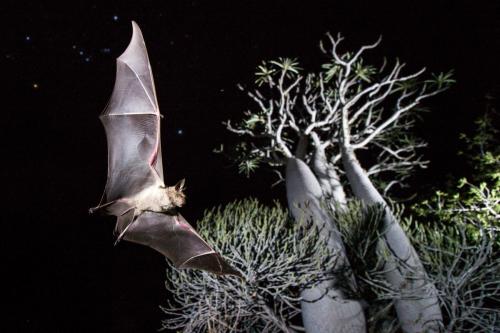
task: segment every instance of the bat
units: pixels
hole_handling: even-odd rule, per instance
[[[115,232],[117,236],[115,245],[122,239],[151,247],[164,255],[178,268],[191,268],[200,269],[221,275],[228,274],[240,276],[239,272],[232,267],[202,239],[177,210],[185,204],[185,183],[183,179],[173,186],[165,186],[163,171],[160,132],[160,121],[162,117],[159,110],[151,67],[142,33],[138,25],[132,20],[133,31],[131,40],[125,51],[117,59],[117,70],[114,88],[108,104],[99,117],[104,126],[108,145],[108,169],[106,186],[98,206],[89,209],[90,213],[99,212],[117,217]]]

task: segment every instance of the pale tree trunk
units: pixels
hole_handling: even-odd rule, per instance
[[[302,291],[301,295],[304,301],[301,302],[302,316],[305,330],[309,333],[336,333],[345,332],[366,333],[366,324],[361,301],[347,299],[342,291],[333,287],[334,281],[332,280]],[[338,231],[332,223],[329,216],[321,207],[320,201],[322,197],[322,191],[319,183],[309,167],[302,160],[295,158],[289,158],[287,163],[286,180],[287,199],[290,211],[296,220],[309,219],[321,230],[321,237],[327,237],[327,246],[338,253],[338,264],[347,264],[344,248]]]
[[[324,197],[331,198],[333,201],[341,206],[345,206],[346,202],[346,196],[342,186],[337,172],[332,164],[328,162],[325,153],[324,148],[320,147],[317,147],[314,154],[312,162],[312,167],[322,189]]]
[[[373,185],[366,172],[360,165],[354,152],[346,147],[342,152],[342,160],[347,177],[353,192],[356,197],[368,204],[381,204],[385,207],[384,228],[384,234],[385,240],[394,257],[386,259],[385,275],[387,282],[401,295],[394,299],[398,319],[404,332],[415,333],[439,332],[442,325],[442,315],[438,301],[436,288],[428,279],[424,268],[414,248],[383,198]]]

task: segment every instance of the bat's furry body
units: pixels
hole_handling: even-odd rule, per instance
[[[152,73],[142,34],[136,23],[132,21],[133,31],[131,42],[125,51],[117,60],[117,72],[114,90],[107,106],[100,117],[105,128],[108,144],[108,176],[104,194],[98,206],[90,209],[90,212],[101,211],[107,214],[117,216],[117,222],[115,230],[118,235],[117,241],[123,239],[150,246],[163,254],[173,262],[176,267],[187,268],[199,268],[219,274],[227,274],[240,275],[229,264],[204,241],[176,210],[185,204],[184,179],[174,186],[166,187],[163,178],[162,156],[160,134],[160,114],[157,101]]]
[[[130,199],[135,209],[142,213],[143,211],[163,212],[167,213],[178,207],[182,207],[185,202],[185,197],[182,191],[177,190],[176,186],[165,187],[160,185],[160,186],[153,185],[145,189],[138,193]]]
[[[132,208],[136,210],[137,215],[143,212],[148,211],[160,213],[172,213],[176,208],[181,207],[185,204],[185,195],[183,191],[184,189],[179,185],[166,187],[162,182],[160,183],[151,185],[143,189],[139,192],[127,198],[123,198],[111,203],[107,210],[111,215],[120,216],[128,210]],[[108,203],[91,209],[92,212],[98,210],[102,207],[105,208]],[[117,210],[113,210],[112,206],[117,206]]]
[[[166,187],[163,183],[151,185],[127,198],[123,198],[91,208],[90,209],[90,214],[103,209],[105,213],[119,217],[131,209],[135,209],[137,215],[138,215],[146,211],[161,213],[170,213],[174,212],[176,208],[181,207],[185,204],[185,195],[182,188],[178,186],[179,185]]]

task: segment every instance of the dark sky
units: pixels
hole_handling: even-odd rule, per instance
[[[97,117],[104,107],[113,87],[116,57],[125,49],[131,35],[130,19],[137,21],[143,32],[155,78],[160,110],[165,116],[162,141],[167,182],[171,184],[183,177],[187,179],[188,203],[182,213],[193,223],[208,208],[239,198],[254,196],[266,201],[284,198],[284,186],[269,189],[272,173],[260,172],[250,181],[239,175],[226,159],[211,152],[221,143],[235,142],[225,131],[220,121],[239,115],[249,104],[235,84],[252,82],[255,66],[262,60],[281,56],[298,57],[306,69],[316,70],[324,59],[318,48],[318,41],[327,31],[345,34],[347,48],[374,41],[382,33],[383,42],[373,57],[401,58],[414,70],[425,65],[431,72],[455,69],[457,85],[427,104],[433,111],[425,116],[419,131],[430,142],[426,154],[432,163],[428,171],[420,173],[415,177],[416,191],[427,191],[442,184],[447,174],[459,175],[467,170],[456,154],[458,133],[471,128],[471,122],[484,108],[484,96],[488,93],[498,95],[498,54],[500,38],[499,9],[494,1],[451,1],[415,2],[405,6],[403,1],[377,6],[366,1],[279,1],[138,1],[106,3],[70,1],[51,5],[44,1],[4,2],[0,6],[3,24],[1,62],[7,102],[2,111],[2,128],[7,201],[2,240],[3,252],[7,254],[2,272],[12,279],[6,290],[13,314],[7,316],[19,331],[84,331],[149,332],[159,328],[163,315],[157,305],[166,304],[167,295],[163,286],[167,265],[162,256],[150,249],[125,242],[113,248],[113,218],[88,217],[87,209],[98,202],[104,186],[106,174],[106,143],[103,129]]]

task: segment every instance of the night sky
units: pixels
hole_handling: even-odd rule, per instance
[[[406,6],[401,1],[381,6],[369,5],[367,1],[301,1],[300,5],[290,1],[139,1],[107,3],[70,1],[51,5],[41,1],[7,2],[0,4],[3,25],[1,61],[6,105],[2,108],[3,162],[5,177],[2,252],[7,256],[2,262],[2,273],[12,282],[4,283],[9,311],[1,316],[14,325],[12,331],[49,331],[56,332],[84,331],[149,332],[159,328],[163,314],[157,305],[166,305],[165,272],[169,267],[161,255],[148,248],[125,242],[113,247],[113,218],[88,216],[87,209],[97,204],[105,184],[107,155],[104,131],[98,117],[110,96],[115,78],[115,59],[123,52],[131,36],[131,20],[135,20],[141,27],[148,49],[161,111],[164,115],[162,139],[164,167],[168,185],[186,177],[188,202],[181,212],[193,224],[205,209],[251,195],[267,202],[285,199],[284,186],[269,188],[274,179],[273,173],[263,170],[250,179],[240,176],[228,160],[211,152],[222,143],[230,144],[236,140],[221,124],[224,119],[237,118],[251,103],[236,87],[237,83],[252,84],[255,68],[262,60],[280,57],[298,57],[305,69],[316,70],[325,59],[317,45],[326,32],[341,32],[346,36],[345,46],[353,48],[374,41],[382,33],[383,42],[372,55],[374,60],[399,58],[408,63],[409,70],[426,66],[431,73],[455,68],[457,85],[425,104],[433,111],[425,114],[417,131],[430,143],[425,156],[432,161],[430,167],[414,176],[412,191],[423,195],[444,184],[449,175],[460,176],[468,172],[467,166],[457,155],[459,133],[472,129],[472,120],[484,110],[486,94],[499,97],[499,77],[500,7],[493,1],[435,1],[427,3],[417,0]]]

